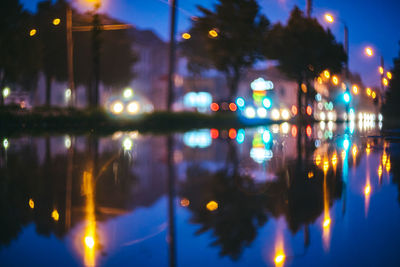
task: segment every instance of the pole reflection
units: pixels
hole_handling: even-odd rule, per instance
[[[89,170],[84,172],[83,177],[82,188],[82,192],[85,197],[85,215],[86,225],[84,229],[84,233],[82,241],[84,246],[84,262],[85,266],[91,267],[96,265],[96,248],[97,244],[96,239],[96,221],[95,216],[94,193],[94,189],[93,172],[90,168]]]

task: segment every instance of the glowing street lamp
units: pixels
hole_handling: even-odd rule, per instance
[[[330,77],[330,72],[327,70],[326,69],[323,73],[325,77],[325,78],[329,79]]]
[[[344,46],[345,52],[347,56],[347,59],[345,67],[346,72],[346,76],[348,79],[348,72],[349,52],[349,32],[348,27],[345,21],[340,18],[339,18],[336,20],[343,24],[344,28]],[[329,23],[332,24],[335,22],[335,17],[330,13],[325,13],[324,16],[324,20]]]
[[[339,83],[339,79],[336,75],[332,77],[332,81],[334,85],[338,85]]]
[[[382,80],[382,84],[385,86],[388,86],[389,83],[387,78],[383,78]]]
[[[327,21],[329,23],[334,23],[334,19],[333,15],[329,13],[325,13],[324,17],[325,21]]]
[[[365,53],[368,57],[372,57],[374,54],[374,52],[372,48],[370,47],[366,47],[364,51]]]
[[[388,79],[391,80],[392,78],[392,73],[391,72],[387,72],[386,74]]]

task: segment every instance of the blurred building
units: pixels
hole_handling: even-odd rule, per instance
[[[150,99],[156,110],[165,109],[166,107],[167,89],[168,57],[168,43],[161,40],[153,31],[134,28],[130,30],[130,34],[134,40],[134,44],[133,48],[139,58],[138,62],[134,66],[135,79],[132,82],[133,89],[139,91],[149,99]]]

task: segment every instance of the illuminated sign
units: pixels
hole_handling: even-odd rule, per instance
[[[259,78],[255,80],[251,83],[251,86],[252,90],[257,91],[263,91],[270,90],[274,89],[274,85],[272,81],[267,81],[262,78]]]

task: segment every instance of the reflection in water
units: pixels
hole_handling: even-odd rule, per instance
[[[284,246],[283,232],[282,225],[283,223],[281,219],[279,219],[278,222],[276,234],[275,247],[275,255],[274,260],[276,267],[280,267],[283,266],[286,258]]]
[[[86,226],[84,232],[83,242],[84,246],[84,260],[85,266],[95,266],[96,262],[96,227],[95,213],[94,196],[94,190],[92,170],[84,172],[83,176],[82,189],[82,194],[86,197],[85,206],[85,214],[86,212],[85,220]]]
[[[329,199],[329,195],[327,186],[327,173],[329,169],[329,163],[328,158],[324,160],[323,170],[324,174],[323,183],[324,206],[323,228],[323,236],[324,246],[327,251],[329,249],[330,237],[331,218],[330,214]]]
[[[129,265],[138,258],[138,265],[166,266],[182,266],[191,265],[187,258],[205,252],[204,261],[212,252],[219,252],[221,259],[215,257],[216,265],[224,265],[234,260],[247,265],[246,259],[257,257],[259,242],[268,249],[261,263],[279,266],[296,264],[299,259],[313,259],[318,266],[325,257],[318,248],[320,239],[327,255],[345,243],[339,233],[343,230],[342,218],[337,217],[338,211],[346,218],[356,218],[357,210],[363,217],[368,214],[372,192],[377,203],[380,190],[374,190],[376,180],[388,177],[400,188],[399,175],[399,155],[393,147],[378,140],[369,139],[365,142],[354,135],[344,135],[340,132],[333,132],[335,127],[328,123],[328,130],[323,132],[318,127],[285,124],[246,130],[229,130],[218,132],[203,129],[201,138],[194,136],[147,137],[125,133],[114,134],[113,138],[52,137],[47,138],[10,140],[12,145],[7,148],[8,164],[4,164],[5,156],[3,147],[0,171],[1,207],[3,211],[0,228],[0,252],[9,253],[8,244],[12,249],[31,224],[35,226],[33,242],[39,237],[55,236],[58,242],[64,243],[74,238],[73,246],[79,255],[78,261],[66,264],[92,266],[103,265]],[[70,258],[71,251],[63,251],[62,258]],[[199,145],[203,139],[207,140],[207,146]],[[165,232],[167,218],[170,232]],[[193,244],[197,251],[185,244]],[[346,207],[353,211],[346,214]]]

